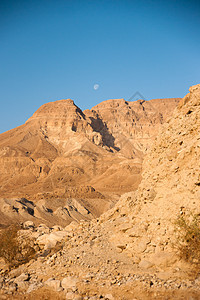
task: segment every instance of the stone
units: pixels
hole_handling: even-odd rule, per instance
[[[66,300],[74,300],[75,296],[76,295],[72,292],[67,292],[66,295]]]
[[[43,234],[48,234],[50,232],[50,228],[46,225],[45,224],[41,224],[37,227],[37,231],[42,233]]]
[[[34,282],[36,283],[31,283],[28,288],[26,292],[26,293],[30,294],[29,293],[33,292],[33,291],[38,289],[44,285],[42,283]]]
[[[83,297],[79,295],[75,295],[74,298],[74,300],[83,300]]]
[[[148,269],[153,267],[155,265],[151,262],[146,260],[141,260],[139,264],[137,265],[142,269]]]
[[[17,283],[16,281],[17,287],[17,289],[26,290],[28,289],[29,285],[30,284],[26,281],[18,281]]]
[[[123,251],[125,248],[126,250],[126,245],[124,244],[119,244],[115,245],[118,246],[116,247]]]
[[[18,277],[25,272],[25,266],[23,265],[19,266],[18,268],[14,269],[11,270],[9,274],[11,279],[12,278]]]
[[[69,276],[68,276],[64,278],[63,278],[61,282],[61,286],[66,290],[70,290],[74,291],[76,290],[77,280],[78,282],[77,278]]]
[[[35,226],[34,222],[32,221],[27,221],[23,223],[23,228],[25,229],[34,228]]]
[[[165,268],[173,265],[177,260],[178,259],[176,255],[172,252],[171,253],[167,252],[159,252],[152,255],[151,254],[150,260],[152,263],[161,268]]]
[[[52,233],[53,232],[55,231],[59,231],[63,230],[61,226],[55,225],[51,228]]]
[[[134,243],[132,245],[135,252],[138,253],[142,253],[147,249],[147,245],[150,243],[150,239],[149,238],[144,236],[144,237],[141,238],[136,241],[138,242],[134,241]]]
[[[107,294],[104,296],[105,300],[115,300],[115,299],[112,294]]]
[[[56,280],[52,278],[49,278],[44,284],[48,286],[53,289],[53,290],[58,292],[63,290],[61,286],[61,284],[60,280]]]
[[[37,243],[40,245],[44,245],[45,250],[46,249],[50,249],[54,247],[55,247],[56,243],[61,241],[62,239],[66,237],[66,232],[64,231],[54,231],[56,232],[52,232],[49,234],[43,234],[43,235],[38,237],[37,239]]]
[[[14,281],[17,282],[24,281],[28,281],[30,277],[28,273],[22,273],[22,274],[17,277],[16,277]]]
[[[132,226],[133,225],[129,223],[125,223],[121,225],[120,224],[119,229],[120,231],[125,232],[131,228]]]
[[[27,289],[29,285],[28,281],[30,278],[29,274],[22,273],[22,274],[14,279],[14,281],[17,285],[18,288],[23,289]]]
[[[13,282],[14,283],[10,283],[8,289],[9,293],[14,293],[17,289],[17,284]]]

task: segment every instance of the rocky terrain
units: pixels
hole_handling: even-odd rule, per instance
[[[6,266],[2,266],[1,277],[1,299],[8,299],[74,299],[94,300],[99,299],[122,299],[126,300],[151,299],[200,299],[200,275],[192,276],[188,275],[191,270],[191,265],[180,259],[174,244],[176,240],[174,229],[174,222],[180,215],[199,214],[200,182],[200,85],[190,87],[190,92],[180,102],[173,115],[162,127],[155,141],[151,146],[144,160],[142,180],[137,191],[123,194],[115,206],[99,217],[90,221],[84,220],[79,223],[73,222],[65,227],[54,226],[50,228],[45,225],[35,226],[31,221],[24,223],[19,235],[24,240],[26,236],[31,237],[38,256],[28,263],[8,272]]]
[[[104,101],[90,110],[82,111],[69,99],[48,103],[41,106],[25,124],[0,135],[0,223],[5,225],[18,221],[32,220],[37,225],[44,223],[50,226],[56,224],[65,226],[72,221],[89,220],[93,217],[99,217],[103,212],[112,207],[123,193],[135,190],[141,180],[141,166],[145,152],[156,135],[161,124],[170,116],[180,99],[159,99],[147,101],[141,100],[134,102],[119,99]]]

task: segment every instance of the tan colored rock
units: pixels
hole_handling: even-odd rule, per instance
[[[120,213],[123,207],[127,209],[129,206],[129,212],[128,216],[132,221],[133,226],[122,234],[122,239],[127,235],[134,240],[127,241],[126,251],[133,254],[137,253],[141,255],[142,260],[148,260],[161,268],[166,268],[176,263],[177,257],[174,252],[173,246],[175,243],[174,222],[181,214],[199,213],[199,192],[200,148],[199,140],[200,120],[200,85],[190,88],[190,93],[182,101],[177,109],[175,109],[173,116],[163,126],[153,145],[146,155],[143,166],[143,179],[137,191],[131,196],[127,195],[123,196],[117,205],[119,211],[115,218],[115,222],[121,219]],[[118,227],[115,228],[117,233]]]
[[[61,241],[62,240],[66,237],[66,232],[64,231],[54,231],[49,234],[44,234],[38,237],[36,241],[39,245],[44,245],[44,247],[45,249],[49,249],[55,247],[56,243]]]
[[[147,237],[146,236],[142,237],[143,238],[137,240],[135,239],[132,245],[133,251],[137,253],[142,253],[147,249],[147,245],[150,243],[150,239]]]
[[[48,234],[50,231],[49,227],[45,224],[40,224],[37,228],[37,232],[39,232],[43,234]]]
[[[106,294],[105,297],[106,300],[114,300],[115,299],[112,294]]]
[[[76,290],[77,280],[76,278],[70,276],[63,278],[63,279],[61,283],[62,287],[66,290],[70,290],[74,291]]]
[[[83,300],[83,297],[72,292],[68,292],[67,294],[66,292],[66,300]]]
[[[31,201],[23,204],[17,203],[17,210],[10,207],[8,203],[0,204],[0,217],[3,223],[9,223],[10,218],[22,221],[31,220],[31,216],[35,217],[36,226],[42,219],[49,224],[56,224],[65,226],[74,220],[88,219],[94,216],[98,217],[115,203],[122,193],[136,189],[141,179],[141,165],[144,153],[149,146],[151,141],[156,136],[159,126],[170,115],[180,99],[164,99],[145,101],[128,102],[122,99],[104,101],[90,110],[83,111],[75,105],[71,98],[48,103],[41,106],[25,124],[0,135],[0,195],[6,199],[23,198]],[[68,200],[73,198],[77,202],[74,206],[77,212],[70,212],[67,206],[71,205]],[[66,206],[58,205],[59,199],[67,199]]]
[[[46,281],[45,280],[45,285],[46,285],[54,290],[58,292],[63,290],[61,286],[61,284],[60,280],[56,280],[51,278],[49,279]]]
[[[170,266],[174,264],[177,260],[177,256],[172,252],[173,253],[165,252],[159,252],[161,253],[157,253],[150,256],[152,257],[149,258],[151,263],[161,268],[165,269]]]
[[[25,229],[34,228],[35,226],[34,222],[32,221],[27,221],[23,223],[23,228]]]
[[[154,265],[154,263],[146,260],[141,260],[139,263],[139,267],[143,269],[149,269],[153,267]]]

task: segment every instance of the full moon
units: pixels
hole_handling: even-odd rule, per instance
[[[99,84],[94,84],[94,88],[93,86],[94,90],[97,90],[99,88]]]

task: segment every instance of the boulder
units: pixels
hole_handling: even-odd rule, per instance
[[[27,221],[23,223],[23,228],[26,229],[34,228],[35,226],[34,222],[32,221]]]
[[[64,278],[63,279],[61,283],[61,286],[66,290],[70,290],[74,291],[76,290],[77,282],[78,281],[77,278],[69,276]]]
[[[37,231],[43,234],[48,234],[50,232],[50,228],[46,225],[45,224],[41,224],[37,227]]]
[[[49,278],[46,282],[45,280],[45,285],[46,285],[53,289],[53,290],[58,292],[63,290],[61,286],[61,284],[60,280],[56,280],[52,278]]]
[[[56,232],[52,232],[49,234],[45,234],[38,237],[36,241],[39,245],[44,245],[45,250],[46,249],[50,249],[54,247],[55,247],[56,243],[61,241],[62,239],[66,237],[66,232],[64,231],[54,231]]]
[[[166,252],[160,252],[153,254],[149,259],[151,262],[160,268],[164,268],[171,266],[176,262],[178,258],[177,257],[174,253]]]

